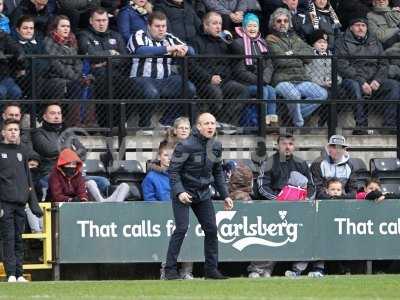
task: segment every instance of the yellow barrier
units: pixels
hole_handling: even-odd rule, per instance
[[[52,269],[52,229],[51,208],[51,203],[38,203],[43,210],[44,215],[43,216],[43,232],[41,233],[22,234],[23,239],[38,239],[42,240],[43,246],[43,263],[33,264],[24,264],[23,269],[27,270],[48,269]]]

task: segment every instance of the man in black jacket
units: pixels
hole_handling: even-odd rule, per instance
[[[222,145],[214,140],[216,129],[216,121],[213,115],[206,113],[202,113],[198,118],[196,127],[189,138],[183,141],[176,146],[168,171],[170,178],[173,208],[176,228],[170,240],[167,256],[165,271],[165,277],[170,280],[175,279],[180,279],[177,270],[177,260],[189,223],[189,207],[191,207],[203,229],[205,233],[204,245],[205,259],[205,277],[212,279],[226,279],[218,270],[218,246],[217,229],[214,208],[211,199],[210,185],[214,182],[216,188],[225,202],[224,208],[228,210],[233,209],[233,203],[231,198],[229,198],[221,165],[222,155]]]
[[[377,100],[395,100],[399,99],[400,90],[399,85],[396,81],[388,78],[388,70],[389,64],[387,59],[384,59],[384,51],[382,45],[376,37],[368,31],[368,20],[364,17],[355,17],[350,21],[350,26],[343,35],[338,40],[336,45],[336,53],[340,56],[374,56],[378,57],[366,59],[362,58],[354,59],[340,59],[338,63],[338,69],[339,73],[344,79],[342,83],[343,90],[347,92],[342,98],[351,99],[362,100],[366,98]],[[384,116],[383,127],[396,127],[396,109],[394,105],[386,105],[381,101],[376,101],[383,105]],[[363,103],[355,105],[354,112],[356,127],[368,127],[368,113]],[[352,132],[357,135],[370,134],[373,132],[357,128]]]
[[[154,10],[158,10],[163,12],[167,17],[167,27],[169,32],[173,34],[186,43],[191,46],[193,45],[193,41],[198,34],[201,26],[201,21],[194,10],[191,4],[188,0],[160,0],[155,6]]]
[[[4,122],[2,133],[4,143],[0,144],[0,203],[2,207],[4,215],[0,218],[0,234],[3,242],[4,265],[8,278],[8,282],[27,282],[23,277],[23,247],[22,233],[24,232],[25,218],[25,207],[27,202],[34,215],[40,218],[43,214],[38,204],[28,166],[28,159],[22,147],[18,145],[20,129],[18,121],[10,119]]]
[[[284,186],[288,184],[288,181],[292,172],[297,171],[308,179],[307,186],[307,190],[308,198],[312,198],[315,192],[315,188],[311,174],[306,162],[297,157],[294,156],[295,146],[294,142],[294,137],[289,134],[279,136],[278,141],[278,152],[264,162],[262,165],[260,174],[258,178],[258,186],[260,195],[269,200],[276,200],[276,198]]]

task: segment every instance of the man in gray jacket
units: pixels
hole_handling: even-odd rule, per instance
[[[350,26],[346,31],[345,34],[338,39],[336,46],[336,53],[340,56],[375,56],[378,58],[366,59],[340,59],[338,65],[339,74],[344,78],[342,86],[346,91],[346,98],[361,100],[366,98],[380,100],[394,100],[399,98],[399,86],[397,82],[388,78],[388,60],[378,57],[383,55],[383,49],[382,45],[376,37],[368,32],[368,22],[366,18],[362,17],[351,19]],[[368,127],[368,115],[364,104],[357,104],[354,111],[356,127]],[[396,125],[396,109],[391,105],[384,105],[384,121],[383,126],[392,127]],[[358,135],[371,133],[371,131],[367,131],[362,128],[357,128],[352,133]]]

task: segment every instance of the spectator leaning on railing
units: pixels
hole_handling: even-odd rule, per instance
[[[326,90],[317,84],[310,81],[306,74],[305,65],[312,61],[290,57],[298,55],[313,55],[312,48],[303,41],[293,30],[289,11],[286,9],[278,8],[271,16],[269,27],[272,32],[266,39],[272,55],[285,56],[289,57],[286,59],[273,59],[274,71],[272,78],[272,83],[275,87],[277,94],[285,99],[292,100],[300,100],[304,98],[307,100],[326,100],[328,95]],[[292,123],[297,127],[304,127],[304,119],[310,115],[321,105],[315,103],[298,103],[294,104],[287,104],[292,119]]]
[[[366,98],[378,100],[394,100],[399,99],[399,84],[394,80],[388,78],[388,60],[383,57],[383,47],[377,38],[368,31],[368,21],[364,16],[354,17],[350,23],[350,27],[346,30],[345,34],[338,39],[336,45],[336,54],[342,56],[375,56],[377,58],[339,59],[338,64],[338,68],[339,74],[344,78],[342,86],[347,92],[345,99],[351,99],[362,100]],[[354,112],[356,127],[368,127],[368,115],[365,104],[356,104]],[[384,105],[384,117],[383,126],[392,127],[396,125],[396,110],[394,105]],[[368,134],[372,132],[360,129],[355,129],[352,134]]]

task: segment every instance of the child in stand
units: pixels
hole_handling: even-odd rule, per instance
[[[399,199],[400,195],[393,193],[385,193],[381,191],[381,184],[378,178],[370,178],[368,179],[367,179],[365,184],[364,189],[356,194],[356,199],[359,200],[372,200],[376,202],[380,202],[384,200],[385,199]]]

